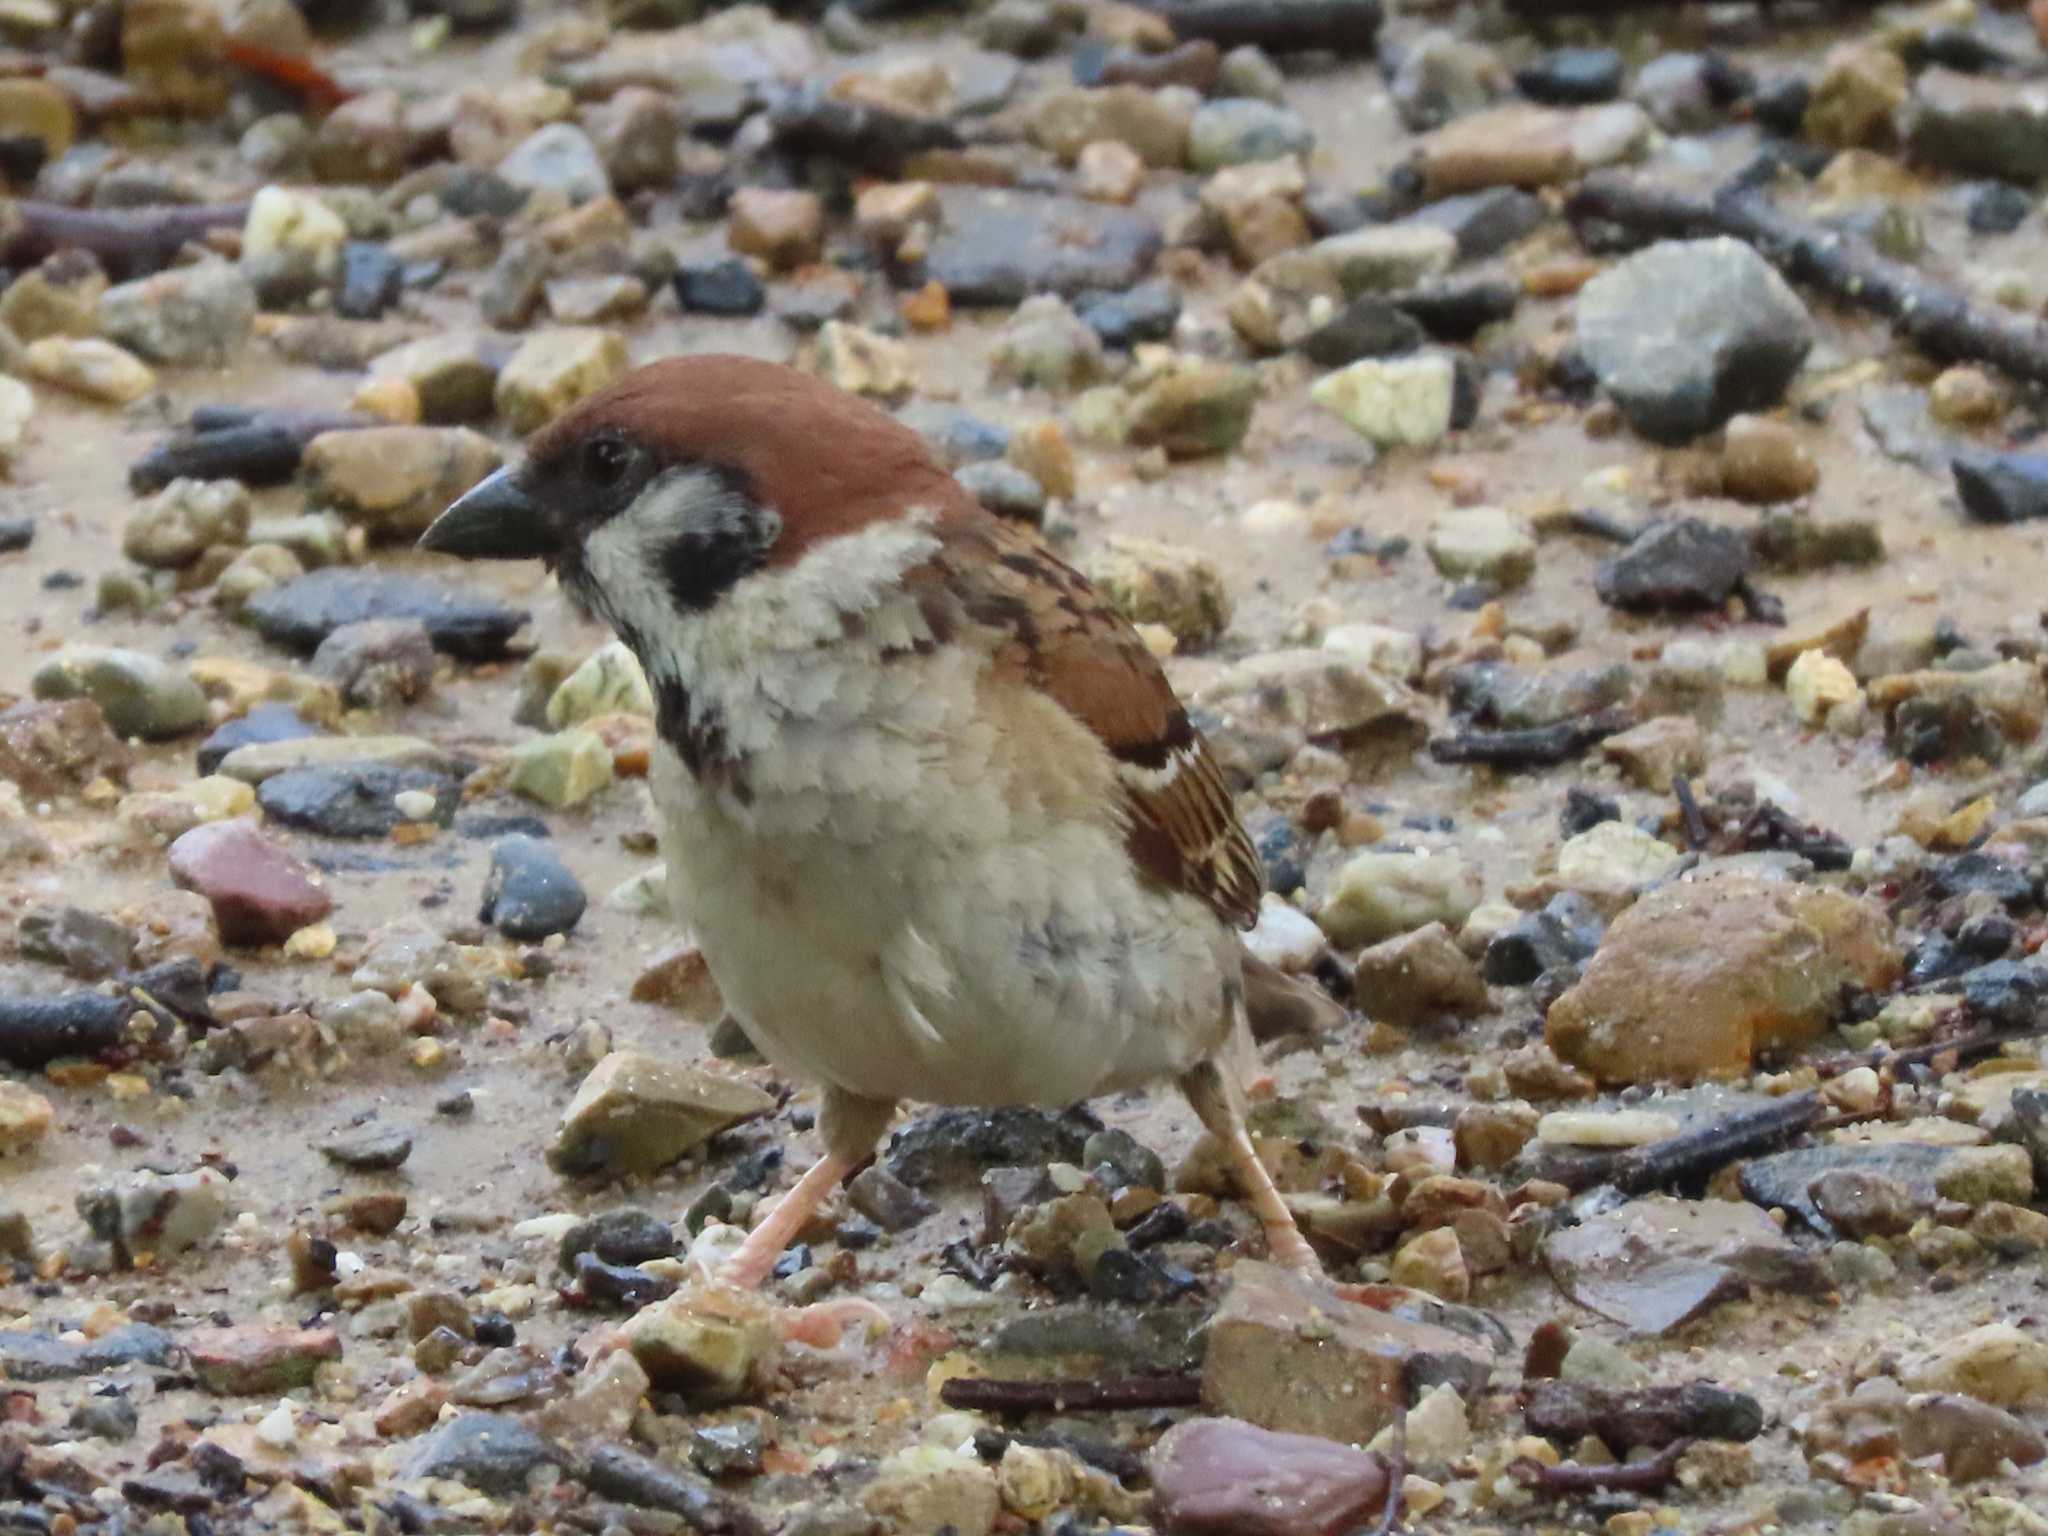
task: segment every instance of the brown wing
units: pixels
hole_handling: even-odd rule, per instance
[[[1083,576],[1053,556],[1029,533],[996,519],[974,516],[951,522],[935,574],[961,602],[966,617],[1011,636],[1001,656],[1094,733],[1112,753],[1123,791],[1129,853],[1138,867],[1163,884],[1201,897],[1225,920],[1243,929],[1255,925],[1263,886],[1260,859],[1237,817],[1219,767],[1150,651],[1130,625],[1113,611]]]

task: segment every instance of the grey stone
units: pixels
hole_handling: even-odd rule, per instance
[[[560,1461],[561,1451],[519,1418],[503,1414],[478,1412],[449,1420],[418,1442],[405,1464],[404,1475],[409,1478],[437,1478],[462,1483],[486,1493],[505,1495],[523,1492],[529,1474],[540,1466]]]
[[[381,838],[411,818],[398,808],[394,797],[405,791],[419,790],[434,796],[435,808],[430,818],[444,826],[450,823],[461,794],[459,782],[425,769],[367,762],[302,767],[271,775],[260,786],[257,795],[267,817],[283,825],[335,838]]]
[[[1905,113],[1907,145],[1916,156],[1944,170],[2026,184],[2048,177],[2048,92],[2039,81],[1998,79],[1936,66],[1919,75]]]
[[[1662,242],[1617,264],[1586,285],[1577,302],[1578,346],[1600,382],[1639,433],[1660,443],[1682,443],[1718,427],[1739,412],[1766,409],[1778,403],[1812,345],[1812,325],[1804,305],[1774,269],[1748,245],[1726,237],[1700,241]]]
[[[945,286],[954,304],[965,307],[1014,306],[1036,292],[1071,296],[1088,289],[1122,290],[1133,286],[1148,273],[1164,242],[1158,226],[1143,213],[1074,199],[957,188],[941,194],[945,220],[927,255],[926,272]]]
[[[112,647],[73,645],[62,650],[36,670],[31,684],[37,698],[47,700],[91,698],[116,734],[162,741],[197,730],[207,722],[206,696],[183,668],[140,652]]]
[[[1206,102],[1194,113],[1189,130],[1188,161],[1196,171],[1213,171],[1232,165],[1267,161],[1294,154],[1306,154],[1314,145],[1314,134],[1304,119],[1290,108],[1250,98],[1228,98]]]
[[[75,976],[90,980],[119,974],[130,967],[138,940],[135,932],[123,924],[81,907],[44,905],[32,908],[21,916],[17,931],[17,942],[24,957],[60,965]]]
[[[100,323],[103,334],[152,362],[220,368],[234,361],[246,345],[253,328],[257,305],[253,285],[236,267],[222,261],[206,261],[190,267],[176,268],[108,290],[100,299]]]
[[[551,123],[539,129],[508,153],[497,167],[497,174],[506,182],[527,192],[549,191],[558,193],[574,206],[610,195],[612,188],[604,160],[584,130],[569,123]]]
[[[1718,527],[1693,517],[1656,525],[1643,533],[1620,555],[1602,564],[1595,573],[1595,588],[1602,601],[1625,610],[1695,610],[1720,608],[1748,576],[1754,557],[1748,536],[1741,530]]]
[[[313,674],[333,682],[350,705],[373,709],[386,709],[422,698],[431,686],[436,663],[432,640],[424,624],[415,618],[369,620],[342,626],[322,640],[312,659]]]

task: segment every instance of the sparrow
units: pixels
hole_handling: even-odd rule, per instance
[[[532,439],[524,463],[500,469],[450,506],[421,537],[421,548],[466,558],[542,560],[577,608],[608,623],[640,659],[657,709],[651,785],[674,914],[691,930],[732,1014],[770,1063],[821,1086],[821,1157],[743,1239],[719,1280],[755,1289],[833,1190],[870,1160],[903,1100],[969,1106],[1060,1105],[1157,1082],[1174,1082],[1225,1150],[1276,1261],[1320,1272],[1247,1132],[1241,1062],[1249,1059],[1247,990],[1299,1009],[1302,991],[1242,949],[1260,906],[1264,875],[1217,762],[1144,641],[1086,580],[1023,528],[990,515],[934,456],[922,436],[872,404],[796,369],[735,356],[693,355],[642,366],[570,409]]]

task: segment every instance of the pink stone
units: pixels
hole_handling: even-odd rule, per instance
[[[1236,1419],[1208,1418],[1185,1421],[1160,1440],[1152,1455],[1156,1518],[1165,1536],[1340,1536],[1376,1522],[1385,1504],[1389,1470],[1379,1455],[1319,1437],[1270,1432]]]
[[[205,897],[211,905],[224,940],[231,944],[256,945],[279,942],[295,931],[325,917],[333,908],[332,898],[297,857],[263,835],[251,821],[241,819],[204,824],[181,835],[169,849],[170,870],[175,883]]]

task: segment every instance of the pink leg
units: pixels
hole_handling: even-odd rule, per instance
[[[1210,1061],[1186,1075],[1179,1084],[1202,1123],[1225,1146],[1244,1195],[1262,1224],[1272,1261],[1303,1273],[1320,1276],[1323,1269],[1311,1246],[1302,1235],[1270,1175],[1256,1155],[1237,1096],[1216,1064]]]
[[[718,1276],[720,1283],[747,1290],[757,1290],[767,1281],[781,1255],[839,1185],[867,1160],[894,1116],[895,1105],[860,1098],[836,1089],[826,1090],[818,1127],[827,1151],[749,1234]]]
[[[719,1274],[720,1283],[747,1290],[758,1289],[766,1282],[784,1251],[846,1177],[858,1168],[860,1159],[852,1159],[828,1150],[750,1232]]]

